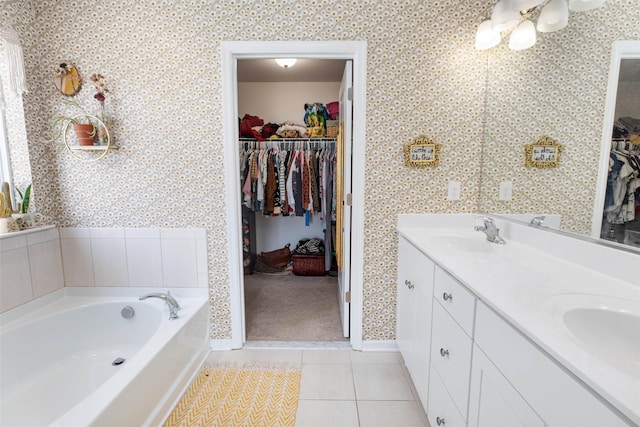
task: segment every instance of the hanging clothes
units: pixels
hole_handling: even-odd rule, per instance
[[[333,140],[315,141],[281,141],[253,142],[247,143],[241,148],[240,157],[241,186],[243,193],[243,205],[255,212],[270,216],[304,216],[308,217],[319,212],[324,221],[335,204],[335,192],[332,187],[327,186],[327,173],[335,173],[336,168],[330,164],[335,157],[335,145]],[[331,176],[333,182],[335,177]]]
[[[631,144],[617,141],[614,141],[610,154],[609,171],[605,196],[605,202],[604,211],[606,221],[612,224],[623,224],[635,220],[640,209],[640,147],[636,148]]]

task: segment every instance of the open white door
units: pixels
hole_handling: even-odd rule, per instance
[[[339,273],[338,278],[340,309],[344,337],[350,337],[350,311],[351,269],[351,202],[352,184],[351,180],[352,170],[352,81],[352,61],[346,61],[345,69],[339,93],[340,129],[337,146],[339,159],[338,164],[343,164],[336,173],[341,174],[338,182],[343,190],[336,193],[342,197],[336,202],[342,206],[337,212],[340,216],[337,222],[336,232],[339,236],[336,242],[340,247],[337,252]]]

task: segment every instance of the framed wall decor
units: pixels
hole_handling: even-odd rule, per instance
[[[404,146],[405,164],[409,167],[417,167],[438,166],[439,162],[439,152],[442,145],[435,142],[426,136],[421,136],[412,140]]]
[[[533,143],[525,145],[525,166],[529,167],[548,168],[555,167],[559,165],[561,153],[564,147],[556,141],[546,136],[543,136]]]

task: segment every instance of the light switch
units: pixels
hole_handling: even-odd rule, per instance
[[[513,185],[512,181],[504,181],[500,183],[499,194],[499,200],[505,201],[512,200]]]
[[[461,194],[461,183],[458,181],[450,181],[448,185],[448,199],[451,200],[460,200]]]

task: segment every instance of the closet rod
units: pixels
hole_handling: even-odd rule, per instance
[[[335,142],[337,138],[323,138],[315,137],[313,138],[276,138],[263,140],[259,140],[251,138],[239,138],[239,142],[267,142],[284,143],[307,142]]]

